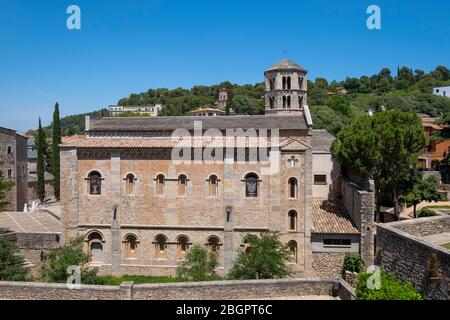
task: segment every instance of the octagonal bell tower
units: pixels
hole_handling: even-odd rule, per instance
[[[294,115],[300,115],[304,114],[305,106],[307,107],[307,70],[295,63],[289,60],[281,60],[270,68],[265,71],[265,114]]]

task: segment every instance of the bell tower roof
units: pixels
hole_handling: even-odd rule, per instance
[[[285,59],[278,62],[272,66],[268,69],[265,71],[268,72],[278,70],[297,70],[307,72],[307,70],[294,62],[290,60]]]

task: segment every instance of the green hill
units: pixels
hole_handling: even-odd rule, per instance
[[[389,69],[383,68],[378,74],[356,78],[348,78],[342,81],[333,81],[329,83],[325,78],[317,78],[313,81],[308,81],[308,100],[315,128],[324,128],[336,134],[348,121],[359,114],[366,113],[369,109],[380,110],[382,106],[388,109],[395,108],[405,111],[426,113],[432,116],[438,116],[450,113],[450,99],[433,95],[432,87],[450,86],[450,72],[448,68],[443,66],[439,66],[428,74],[422,70],[413,70],[407,67],[398,68],[396,76]],[[217,98],[218,89],[224,87],[228,89],[230,97],[230,105],[237,113],[260,114],[264,113],[264,83],[241,85],[231,83],[227,81],[213,86],[205,86],[199,85],[189,89],[177,88],[172,90],[163,88],[151,89],[146,92],[132,94],[128,97],[119,100],[118,105],[132,105],[161,104],[165,106],[159,114],[163,116],[178,116],[185,115],[190,111],[202,106],[214,104]],[[83,134],[84,130],[84,115],[108,115],[107,110],[99,110],[91,113],[62,117],[61,124],[63,135]],[[50,127],[46,127],[46,132],[50,137]]]

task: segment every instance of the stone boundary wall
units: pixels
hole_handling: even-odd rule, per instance
[[[221,300],[275,298],[286,296],[325,295],[337,296],[344,300],[355,300],[355,294],[354,289],[339,278],[332,279],[312,278],[298,279],[256,280],[230,281],[223,281],[188,283],[150,284],[133,285],[133,282],[125,282],[118,286],[81,285],[80,289],[70,289],[64,284],[31,283],[23,282],[0,282],[0,299],[60,300],[203,300]]]
[[[373,264],[374,258],[374,209],[375,205],[374,190],[374,185],[372,180],[367,181],[362,185],[342,176],[341,183],[341,192],[343,197],[342,201],[350,216],[358,229],[361,233],[360,252],[366,266],[367,267]]]
[[[377,263],[386,270],[386,272],[394,274],[403,281],[411,281],[418,290],[430,299],[437,300],[445,300],[450,299],[450,251],[442,247],[425,242],[415,236],[404,231],[407,230],[415,234],[423,234],[430,235],[427,230],[432,231],[433,225],[437,226],[434,233],[439,233],[443,231],[438,227],[450,221],[450,216],[439,217],[421,218],[377,225]],[[428,274],[430,259],[434,253],[439,263],[440,277],[434,277],[430,278]]]

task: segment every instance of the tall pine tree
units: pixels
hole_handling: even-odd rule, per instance
[[[51,165],[54,177],[54,194],[56,199],[60,201],[60,159],[59,146],[61,143],[61,127],[59,109],[59,105],[60,104],[56,103],[53,115],[52,136],[52,160],[51,158],[52,165]]]
[[[39,117],[39,127],[36,140],[37,154],[37,179],[38,177],[37,186],[37,195],[42,202],[45,198],[45,158],[46,138],[45,133],[42,127],[41,123],[41,119]]]

